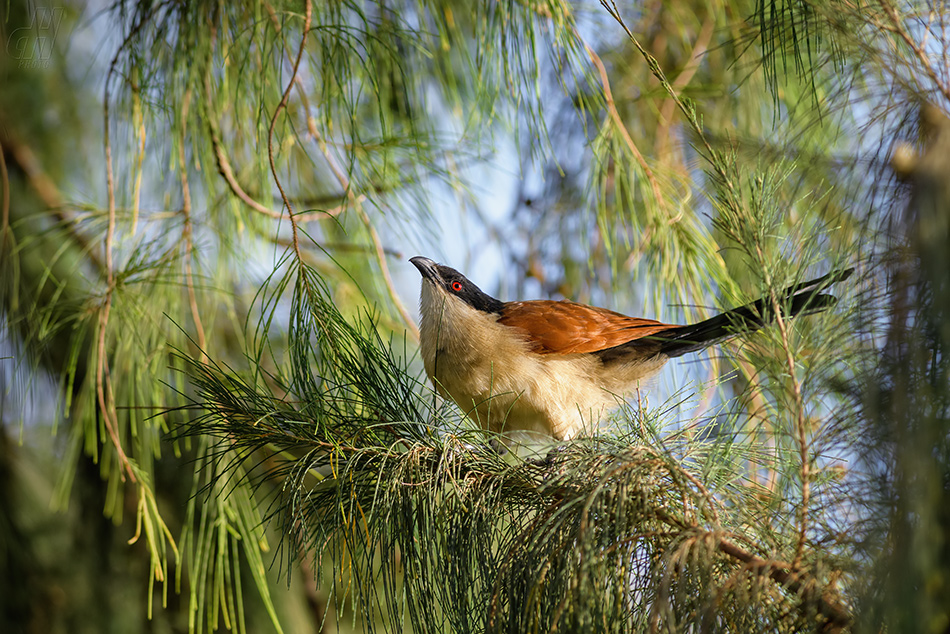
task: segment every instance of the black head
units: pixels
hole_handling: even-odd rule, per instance
[[[439,264],[430,259],[417,255],[409,260],[419,271],[425,280],[430,282],[447,294],[458,298],[476,310],[488,313],[499,313],[505,304],[485,293],[458,271],[450,267]]]

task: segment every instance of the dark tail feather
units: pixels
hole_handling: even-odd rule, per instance
[[[753,332],[774,320],[773,307],[770,298],[762,298],[754,302],[731,310],[699,323],[670,330],[651,338],[662,341],[661,352],[671,357],[697,351],[740,333]],[[787,318],[822,311],[836,304],[837,298],[820,292],[829,286],[846,279],[853,273],[853,268],[834,272],[808,282],[788,287],[778,298],[779,305]]]

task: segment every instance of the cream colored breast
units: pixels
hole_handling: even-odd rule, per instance
[[[497,316],[472,309],[459,299],[441,291],[428,281],[422,285],[422,317],[421,329],[422,355],[426,371],[441,393],[452,398],[462,410],[484,428],[500,429],[524,390],[524,379],[539,372],[537,355],[530,354],[524,342],[513,334],[510,329],[497,323]]]

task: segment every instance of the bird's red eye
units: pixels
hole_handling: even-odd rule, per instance
[[[454,281],[452,284],[452,289],[456,292],[460,292],[462,289],[462,285],[460,281]]]

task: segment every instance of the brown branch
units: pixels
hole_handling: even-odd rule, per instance
[[[826,619],[823,629],[829,632],[839,632],[851,626],[853,619],[851,613],[830,589],[820,590],[815,579],[800,569],[799,565],[778,560],[765,559],[738,545],[735,540],[741,536],[729,536],[719,531],[709,531],[701,528],[697,523],[678,518],[663,508],[654,508],[652,514],[657,520],[675,529],[679,535],[700,531],[698,536],[714,540],[718,551],[776,582],[789,592],[800,597],[803,604],[813,608]],[[578,531],[583,532],[588,525],[588,512],[595,496],[591,495],[581,514]],[[601,477],[600,487],[607,487],[610,476],[633,465],[627,464],[612,469]],[[567,498],[559,492],[553,496],[559,504]],[[657,465],[663,461],[651,458]],[[679,473],[686,474],[682,468]],[[703,488],[703,495],[708,495]],[[629,542],[631,538],[623,540]]]
[[[657,203],[662,207],[666,208],[666,202],[654,173],[648,164],[626,128],[616,107],[610,86],[609,79],[606,69],[600,57],[582,40],[583,45],[591,60],[597,68],[602,82],[607,108],[611,119],[614,123],[628,147],[641,167],[650,185]]]
[[[214,45],[217,35],[215,26],[210,24],[212,44],[206,64],[203,81],[207,124],[219,174],[223,176],[233,194],[254,211],[275,219],[283,219],[282,211],[275,210],[260,203],[251,196],[240,184],[226,152],[218,131],[212,96],[212,85],[211,74]],[[307,222],[337,215],[344,210],[344,205],[333,208],[296,216],[297,222]]]
[[[124,483],[127,474],[132,483],[137,480],[118,433],[118,423],[115,411],[114,394],[111,387],[111,380],[106,360],[106,333],[111,307],[111,291],[107,295],[99,315],[97,345],[96,386],[97,399],[104,422],[111,441],[115,448],[122,470],[119,475]]]
[[[75,220],[62,211],[67,207],[55,183],[45,172],[30,147],[16,139],[0,122],[0,130],[4,130],[7,134],[0,136],[0,152],[8,151],[12,160],[25,175],[28,183],[48,209],[64,227],[72,227],[70,231],[72,239],[77,243],[82,251],[94,266],[101,272],[105,266],[90,244],[88,239],[75,229]]]
[[[676,91],[682,91],[689,83],[699,68],[700,60],[706,53],[712,36],[715,21],[711,10],[703,23],[689,56],[686,64],[681,72],[671,84]],[[660,108],[659,124],[656,136],[656,144],[659,148],[661,139],[668,139],[668,132],[676,106],[676,102],[668,97]]]
[[[830,591],[821,592],[816,586],[813,579],[796,570],[794,565],[779,560],[767,560],[757,556],[721,536],[713,535],[717,540],[717,548],[726,555],[743,563],[753,569],[765,572],[767,576],[790,592],[799,596],[805,604],[815,608],[826,620],[822,630],[830,632],[840,632],[850,627],[853,623],[853,615]]]
[[[110,314],[114,282],[113,248],[116,222],[114,179],[109,128],[109,82],[121,49],[113,60],[106,82],[104,105],[104,138],[108,199],[108,227],[104,247],[106,278],[107,289],[99,315],[97,341],[96,386],[97,399],[104,423],[117,454],[121,466],[120,477],[124,483],[127,474],[131,482],[136,482],[136,478],[118,433],[118,423],[114,407],[114,396],[111,386],[111,377],[106,360],[106,332]]]
[[[725,555],[747,566],[753,571],[763,574],[777,583],[790,593],[800,597],[804,605],[815,608],[826,620],[822,631],[839,632],[850,627],[853,623],[853,617],[850,611],[830,589],[820,590],[815,579],[792,564],[779,560],[765,559],[756,555],[735,543],[736,536],[724,534],[718,531],[706,531],[695,525],[689,525],[671,515],[662,509],[655,509],[654,514],[656,519],[663,523],[680,529],[680,533],[700,531],[699,536],[715,540],[716,549]]]
[[[934,83],[937,88],[943,95],[946,100],[950,103],[950,84],[942,82],[922,46],[918,45],[911,37],[905,28],[900,16],[895,8],[886,0],[880,0],[881,5],[894,27],[889,30],[899,36],[912,51],[922,64],[924,72]]]
[[[739,543],[745,542],[755,549],[756,545],[744,536],[721,531],[704,529],[697,523],[678,516],[664,505],[656,505],[643,515],[669,527],[672,531],[657,530],[647,526],[641,531],[623,536],[605,549],[605,554],[613,553],[622,546],[628,546],[645,537],[667,537],[672,542],[684,537],[694,543],[703,540],[734,563],[741,564],[752,573],[766,577],[780,586],[785,592],[798,598],[803,608],[812,610],[825,620],[819,626],[822,631],[838,633],[852,627],[854,619],[848,606],[844,604],[831,584],[820,585],[815,577],[783,560],[761,557]],[[565,504],[575,505],[580,491],[572,486],[552,487],[541,483],[550,482],[551,469],[560,469],[560,465],[549,465],[528,478],[523,471],[505,483],[543,495],[548,503],[539,511],[536,521],[542,523],[563,509]],[[577,528],[579,535],[590,528],[590,510],[599,492],[609,491],[614,477],[623,471],[650,463],[656,466],[667,465],[652,448],[645,447],[641,458],[612,466],[600,475],[592,490],[583,484],[583,494],[587,499],[580,511]],[[282,428],[273,432],[285,438],[289,437],[316,450],[324,450],[339,461],[347,461],[349,454],[391,456],[392,447],[358,447],[348,443],[342,446],[331,442],[295,435]],[[419,461],[428,463],[435,468],[445,458],[437,447],[416,445],[410,450],[420,456]],[[497,611],[497,585],[493,592],[489,612],[492,618]],[[476,476],[485,475],[474,466],[467,469]],[[341,475],[334,469],[331,476],[338,479]],[[563,601],[559,609],[567,605]]]
[[[314,140],[320,139],[320,135],[316,128],[315,118],[310,115],[311,110],[310,102],[299,76],[295,81],[298,96],[303,106],[303,111],[307,113],[306,120],[308,132]],[[337,216],[345,210],[347,205],[341,204],[334,208],[297,216],[298,220],[314,218]],[[280,33],[282,28],[276,12],[269,2],[265,2],[264,7],[268,12],[276,33]],[[284,47],[289,59],[291,54],[289,47],[284,39]],[[361,202],[366,199],[365,195],[359,195],[357,200]],[[340,197],[351,197],[348,189]]]
[[[106,332],[114,287],[114,273],[113,250],[116,223],[114,178],[112,162],[112,154],[109,128],[110,124],[109,109],[109,77],[107,75],[104,104],[104,147],[105,151],[108,203],[108,225],[104,247],[104,252],[106,271],[106,292],[98,323],[98,336],[96,382],[98,400],[104,421],[121,462],[134,482],[134,478],[117,431],[118,422],[106,402],[104,381],[109,373],[106,367]],[[118,51],[110,69],[110,77],[119,54]],[[122,481],[126,480],[123,474]]]
[[[40,166],[39,162],[31,148],[8,133],[2,139],[3,146],[8,149],[15,163],[23,171],[35,192],[47,207],[54,210],[61,209],[64,205],[63,200],[55,183]],[[62,220],[69,220],[65,216]]]

